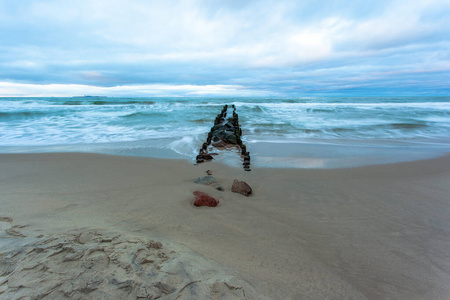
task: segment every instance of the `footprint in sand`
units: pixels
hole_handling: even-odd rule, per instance
[[[5,232],[7,237],[27,237],[19,230],[22,228],[26,227],[26,225],[12,225],[13,219],[9,217],[0,217],[0,230]]]
[[[8,234],[10,238],[23,235],[22,231],[27,234],[27,238],[15,239],[19,246],[0,254],[0,299],[20,298],[42,299],[40,298],[59,299],[196,299],[200,298],[223,299],[252,299],[242,286],[241,282],[224,282],[222,275],[215,276],[215,267],[211,268],[199,257],[184,253],[182,255],[164,246],[161,242],[98,230],[77,230],[56,234],[44,235],[29,228],[19,231],[22,226],[12,226],[13,219],[0,216],[1,234]],[[206,269],[197,269],[204,265]]]
[[[0,230],[6,230],[12,227],[12,225],[13,219],[9,217],[0,217]]]
[[[241,287],[236,287],[231,285],[226,282],[217,282],[212,285],[211,290],[211,294],[212,299],[247,299],[246,295],[245,294],[245,290]]]
[[[110,261],[110,259],[103,249],[99,248],[95,249],[91,249],[85,252],[89,253],[84,257],[82,265],[85,269],[87,269],[93,270],[99,272],[107,269],[109,265]]]

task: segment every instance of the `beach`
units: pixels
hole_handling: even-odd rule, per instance
[[[46,1],[0,1],[0,227],[0,300],[106,299],[223,300],[450,300],[450,0],[382,1],[169,1]]]
[[[68,297],[82,299],[117,297],[124,299],[148,298],[173,299],[450,299],[450,156],[425,160],[351,168],[325,169],[253,168],[251,172],[214,161],[197,165],[187,160],[149,158],[80,153],[42,153],[38,154],[0,154],[0,193],[1,255],[0,298],[9,299],[30,296],[52,299]],[[218,207],[196,207],[192,205],[194,191],[203,191],[221,202]],[[197,177],[205,176],[209,169],[225,191],[194,183]],[[254,190],[248,197],[230,191],[234,179],[246,181]]]

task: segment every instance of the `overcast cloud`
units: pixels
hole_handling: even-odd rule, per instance
[[[95,94],[114,96],[166,96],[220,95],[229,96],[378,95],[450,95],[450,0],[334,1],[255,1],[185,0],[177,1],[125,0],[52,0],[24,0],[18,1],[0,0],[0,96],[31,95],[35,96]]]

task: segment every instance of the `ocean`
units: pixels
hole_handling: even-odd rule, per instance
[[[85,97],[43,98],[0,98],[0,153],[73,152],[90,152],[123,155],[186,159],[193,160],[224,104],[235,105],[243,133],[243,141],[252,155],[252,167],[336,168],[414,160],[435,157],[450,152],[450,97],[308,97],[286,98],[210,98],[206,97],[184,98],[124,98],[83,96]],[[240,164],[240,159],[235,151],[222,151],[218,159],[230,164]]]

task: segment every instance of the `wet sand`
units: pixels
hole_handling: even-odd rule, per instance
[[[450,157],[403,163],[344,169],[318,170],[253,168],[251,173],[215,162],[194,165],[187,161],[72,153],[50,154],[0,154],[0,298],[18,298],[24,296],[68,297],[86,299],[103,297],[183,299],[450,299]],[[214,208],[196,208],[192,204],[194,190],[205,192],[219,199],[220,205]],[[193,180],[204,175],[209,168],[225,191],[218,191],[214,187],[195,184]],[[253,189],[253,195],[249,197],[230,192],[233,179],[245,180]]]

